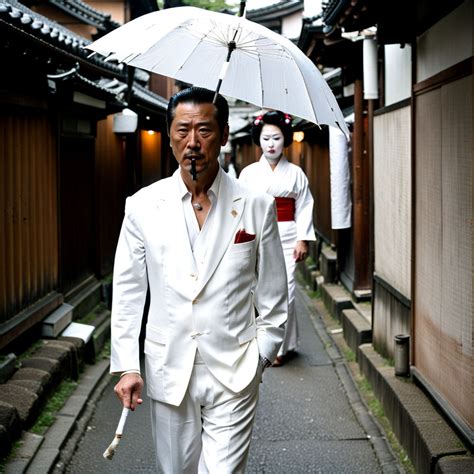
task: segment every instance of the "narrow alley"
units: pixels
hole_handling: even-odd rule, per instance
[[[266,369],[253,436],[253,440],[247,468],[248,474],[279,473],[388,473],[403,472],[393,455],[378,427],[362,402],[344,360],[325,329],[324,323],[312,302],[303,290],[299,287],[297,299],[297,312],[299,320],[301,343],[298,355],[283,367]],[[145,396],[144,404],[129,417],[122,440],[113,459],[109,461],[102,458],[102,453],[111,441],[120,415],[120,405],[113,392],[112,380],[99,402],[84,435],[66,469],[70,473],[99,473],[155,472],[153,449],[151,439],[148,401]]]

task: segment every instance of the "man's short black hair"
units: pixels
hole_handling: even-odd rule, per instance
[[[218,94],[214,104],[214,100],[215,92],[201,87],[189,87],[178,92],[170,98],[167,109],[167,129],[169,134],[172,121],[175,116],[175,112],[178,104],[183,103],[203,104],[208,103],[215,105],[216,109],[216,117],[220,130],[222,136],[224,132],[225,128],[228,123],[229,109],[227,101],[222,95]]]

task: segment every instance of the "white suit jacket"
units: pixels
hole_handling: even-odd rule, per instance
[[[115,257],[113,285],[111,374],[139,367],[139,336],[147,286],[150,290],[150,302],[145,343],[145,362],[147,374],[147,392],[151,398],[178,406],[184,397],[191,374],[197,349],[208,368],[221,383],[234,392],[242,391],[255,377],[259,353],[270,361],[274,359],[282,341],[287,314],[287,285],[285,265],[277,225],[274,201],[270,196],[256,193],[222,172],[214,222],[219,228],[209,246],[207,260],[199,275],[190,245],[178,183],[179,168],[173,177],[161,180],[141,190],[127,200],[124,219]],[[255,240],[235,244],[236,233],[243,228],[248,234],[255,234]],[[255,318],[254,303],[259,315]]]

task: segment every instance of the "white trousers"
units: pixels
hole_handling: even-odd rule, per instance
[[[260,367],[254,379],[248,387],[239,393],[231,392],[213,376],[197,355],[188,389],[182,404],[177,407],[151,399],[151,409],[152,427],[158,473],[168,474],[227,474],[244,473],[248,455],[252,430],[258,400],[259,384],[262,376]]]

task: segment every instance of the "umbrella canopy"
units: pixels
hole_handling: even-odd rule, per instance
[[[289,40],[265,27],[241,17],[206,10],[194,7],[176,7],[144,15],[122,26],[87,46],[91,50],[109,58],[139,68],[212,90],[220,86],[220,92],[224,95],[242,100],[263,108],[280,110],[315,123],[338,127],[348,136],[348,132],[342,113],[332,92],[315,65],[298,47]]]

